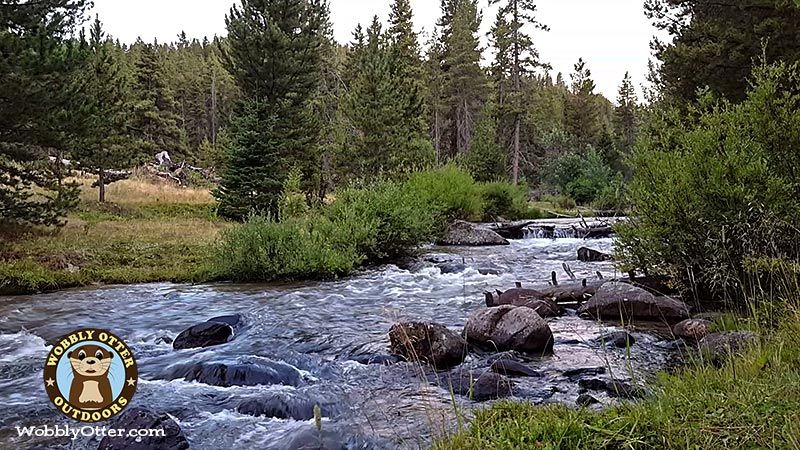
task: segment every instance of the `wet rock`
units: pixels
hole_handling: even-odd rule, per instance
[[[365,354],[353,356],[349,359],[364,365],[382,365],[387,366],[396,364],[400,362],[404,361],[404,359],[396,355],[380,354]]]
[[[221,363],[198,363],[173,369],[167,376],[168,380],[181,379],[190,382],[194,381],[215,386],[227,387],[234,386],[275,385],[299,386],[303,383],[301,374],[297,368],[285,363],[263,359],[258,363],[229,364]]]
[[[490,370],[501,375],[513,377],[543,377],[541,373],[534,370],[522,363],[517,361],[505,359],[500,359],[491,364]]]
[[[593,367],[591,368],[581,368],[571,369],[563,372],[563,375],[569,378],[575,378],[583,376],[592,376],[601,375],[606,373],[606,369],[603,367]]]
[[[297,420],[301,421],[313,419],[315,406],[319,406],[322,417],[329,417],[339,413],[337,403],[323,398],[313,398],[302,395],[279,393],[271,393],[261,397],[243,400],[236,408],[239,413],[259,417]]]
[[[576,404],[583,407],[587,407],[595,404],[599,404],[600,402],[599,400],[592,396],[588,394],[582,394],[576,399]]]
[[[601,286],[590,300],[578,309],[578,313],[583,316],[601,319],[622,320],[629,320],[634,319],[660,321],[673,321],[688,318],[690,310],[686,304],[678,300],[664,296],[658,297],[645,290],[626,283],[614,282],[608,282]]]
[[[673,335],[677,338],[683,339],[690,342],[698,342],[709,334],[711,330],[712,322],[704,319],[687,319],[675,325],[672,330]]]
[[[642,398],[646,395],[643,390],[630,384],[618,381],[609,381],[606,386],[606,392],[613,397],[625,399],[638,399]]]
[[[511,395],[511,384],[509,380],[499,374],[492,372],[477,373],[466,371],[457,371],[459,372],[449,374],[441,380],[442,387],[446,389],[451,389],[455,394],[463,396],[477,402],[500,399]]]
[[[552,286],[542,290],[544,297],[552,300],[557,303],[582,303],[596,294],[598,289],[608,281],[601,280],[592,280],[594,281],[564,283],[557,286]]]
[[[504,292],[498,292],[494,294],[489,293],[485,293],[487,306],[493,307],[505,305],[510,305],[529,308],[534,310],[541,316],[545,318],[558,317],[562,315],[563,311],[561,307],[553,301],[547,298],[544,293],[536,290],[530,289],[515,288]]]
[[[540,315],[530,308],[503,305],[495,308],[477,311],[470,315],[465,326],[464,333],[468,341],[484,348],[500,351],[513,350],[528,354],[539,355],[551,354],[554,342],[552,332],[549,326]]]
[[[597,379],[591,378],[593,379],[581,379],[578,384],[580,389],[584,391],[588,390],[595,391],[605,391],[607,387],[607,383],[605,380]]]
[[[232,340],[236,332],[242,329],[245,324],[243,316],[237,314],[235,315],[221,316],[210,319],[203,323],[190,327],[179,334],[175,339],[173,343],[173,348],[177,350],[195,348],[214,346],[224,344]]]
[[[389,335],[392,354],[400,356],[410,361],[423,362],[431,365],[438,370],[445,370],[460,364],[464,360],[467,350],[467,343],[458,334],[439,324],[420,322],[406,322],[394,324],[389,331]]]
[[[463,221],[456,221],[450,225],[444,238],[436,243],[440,245],[459,246],[486,246],[509,245],[510,243],[504,238],[495,232],[485,227],[475,224]]]
[[[719,365],[723,364],[730,356],[738,354],[750,347],[758,343],[759,337],[756,333],[749,331],[731,331],[727,332],[723,332],[711,333],[699,341],[699,348],[702,356],[714,364]]]
[[[119,429],[161,429],[165,431],[165,436],[157,437],[104,437],[99,444],[98,450],[184,450],[189,448],[189,443],[177,423],[165,414],[160,414],[141,408],[130,408],[113,420],[110,428]]]
[[[631,346],[636,342],[635,338],[628,333],[623,331],[618,331],[620,332],[615,332],[604,335],[594,341],[600,345],[611,346],[619,348],[627,348]]]
[[[597,250],[584,247],[578,248],[578,260],[585,262],[601,262],[608,261],[612,260],[612,256],[601,252]]]

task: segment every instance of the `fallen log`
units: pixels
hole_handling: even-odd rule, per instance
[[[515,222],[497,223],[489,225],[487,227],[498,234],[507,239],[523,239],[525,236],[525,228],[536,223],[533,221],[523,221],[521,222]]]

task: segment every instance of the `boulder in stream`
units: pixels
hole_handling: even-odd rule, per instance
[[[562,308],[552,300],[546,297],[544,293],[540,291],[531,289],[516,288],[503,292],[489,293],[485,293],[486,303],[488,307],[495,307],[505,305],[510,305],[531,308],[544,318],[557,317],[561,316],[563,312]]]
[[[223,363],[198,363],[174,368],[167,376],[167,380],[183,379],[189,382],[197,382],[215,386],[227,387],[234,386],[276,385],[299,386],[303,383],[302,376],[298,369],[286,363],[263,359],[258,363],[227,364]]]
[[[513,350],[528,354],[539,355],[546,355],[552,353],[554,341],[551,329],[541,316],[535,311],[529,308],[505,305],[478,311],[469,316],[463,333],[469,343],[473,343],[483,348],[500,351]]]
[[[579,261],[586,262],[602,262],[609,261],[613,259],[611,255],[603,253],[597,250],[585,247],[579,248],[577,253]]]
[[[673,335],[678,338],[691,342],[698,342],[710,333],[713,323],[710,321],[702,319],[687,319],[675,325],[672,330]]]
[[[173,343],[173,348],[178,350],[214,346],[224,344],[232,340],[236,332],[245,326],[243,316],[237,315],[222,316],[213,318],[203,323],[190,327],[179,334],[175,339]]]
[[[184,450],[189,449],[189,444],[184,434],[176,422],[166,414],[159,414],[143,408],[131,407],[111,422],[110,428],[119,429],[163,429],[165,436],[155,437],[111,437],[107,436],[102,439],[97,450]]]
[[[619,348],[627,348],[633,346],[636,342],[635,338],[628,333],[623,331],[619,331],[606,334],[596,339],[595,342],[602,346],[609,346]]]
[[[501,375],[512,377],[534,377],[538,378],[543,376],[541,373],[534,370],[522,363],[514,360],[506,359],[499,359],[492,363],[490,370]]]
[[[715,365],[721,365],[731,356],[739,354],[759,342],[759,335],[750,331],[728,331],[712,333],[706,336],[699,341],[699,347],[701,355]]]
[[[441,379],[441,384],[443,388],[448,390],[452,389],[453,393],[466,397],[475,402],[480,402],[499,399],[511,396],[511,384],[509,380],[497,373],[493,372],[486,372],[482,373],[460,370],[453,373],[448,374]]]
[[[394,324],[389,331],[389,335],[392,354],[400,356],[410,361],[421,362],[431,365],[437,370],[446,370],[462,363],[467,353],[467,343],[458,334],[439,324],[423,322],[405,322]]]
[[[684,302],[665,296],[656,296],[641,288],[626,283],[616,282],[607,282],[600,287],[592,298],[579,308],[578,313],[583,316],[599,319],[621,320],[628,321],[632,319],[659,321],[679,321],[689,317],[689,308]]]
[[[454,221],[448,228],[446,235],[436,244],[448,246],[487,246],[510,245],[509,241],[504,238],[497,233],[486,227],[476,224],[464,221]]]

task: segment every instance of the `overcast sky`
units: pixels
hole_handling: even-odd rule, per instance
[[[534,37],[543,60],[553,65],[554,73],[564,72],[566,80],[579,56],[587,60],[599,90],[611,100],[615,100],[618,86],[626,71],[630,71],[637,87],[644,83],[650,54],[649,43],[655,32],[643,12],[643,0],[540,0],[538,18],[552,29],[549,33],[539,32]],[[138,36],[149,42],[156,38],[161,42],[173,41],[180,31],[184,30],[190,38],[225,34],[224,17],[235,0],[94,0],[95,8],[109,33],[124,42],[133,42]],[[331,7],[336,39],[343,43],[349,42],[354,28],[359,22],[367,24],[376,13],[383,21],[387,19],[391,0],[331,0]],[[412,0],[417,28],[421,31],[430,32],[439,16],[439,0]],[[484,13],[484,32],[489,30],[495,12],[488,10],[488,0],[480,0]]]

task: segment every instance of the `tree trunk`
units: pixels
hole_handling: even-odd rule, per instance
[[[513,68],[514,98],[514,131],[513,154],[512,181],[516,185],[519,181],[520,155],[520,93],[521,89],[520,80],[521,76],[520,59],[520,54],[519,29],[521,25],[519,21],[519,12],[517,0],[513,0],[513,5],[514,21],[513,26],[514,31],[513,42],[514,64]]]
[[[105,173],[104,169],[101,168],[99,172],[99,177],[98,181],[99,187],[99,202],[104,204],[105,200],[105,194],[106,194],[105,190],[106,186],[105,179]]]

